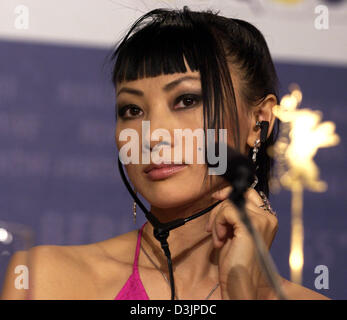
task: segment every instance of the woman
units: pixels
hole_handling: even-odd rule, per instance
[[[278,102],[276,73],[264,38],[254,26],[242,20],[226,18],[210,11],[194,13],[186,7],[182,10],[153,10],[136,21],[113,54],[114,67],[112,76],[116,91],[116,141],[119,151],[127,144],[127,140],[119,137],[129,129],[146,142],[138,147],[141,155],[145,147],[151,155],[158,151],[158,142],[142,136],[143,121],[150,121],[150,133],[157,129],[166,129],[169,133],[168,141],[162,141],[171,152],[174,148],[174,129],[227,129],[227,141],[230,146],[253,159],[257,168],[255,184],[246,192],[246,207],[253,224],[269,249],[277,231],[277,218],[269,206],[264,205],[264,195],[268,195],[268,183],[271,161],[265,149],[274,143],[277,122],[272,113],[272,107]],[[254,245],[233,204],[227,199],[231,189],[220,175],[208,175],[207,164],[197,163],[197,141],[193,144],[183,155],[183,164],[177,164],[171,156],[166,166],[142,163],[125,165],[129,178],[137,193],[141,194],[151,205],[151,213],[163,223],[189,216],[221,200],[210,212],[171,231],[168,239],[175,278],[176,299],[278,299],[267,282],[258,264]],[[20,298],[23,291],[13,288],[15,266],[30,259],[30,299],[171,299],[167,261],[158,241],[154,237],[152,223],[146,223],[142,228],[101,242],[79,246],[36,246],[28,253],[18,252],[12,260],[3,294],[4,299]],[[279,277],[282,288],[289,299],[327,299],[322,295]],[[268,130],[264,141],[259,145],[261,123],[268,123]],[[193,163],[184,160],[190,155],[193,159]]]

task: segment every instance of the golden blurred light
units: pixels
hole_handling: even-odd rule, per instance
[[[301,269],[303,266],[303,257],[302,253],[300,249],[296,249],[298,250],[293,250],[290,254],[289,260],[291,268],[296,271]]]
[[[282,123],[282,127],[279,138],[273,148],[268,152],[278,160],[278,172],[280,184],[292,192],[291,210],[292,212],[291,235],[291,244],[289,261],[291,270],[291,280],[297,283],[301,284],[302,278],[302,270],[304,262],[303,247],[304,235],[302,214],[303,204],[303,189],[306,188],[311,191],[320,192],[325,191],[327,187],[325,182],[319,179],[319,169],[313,159],[319,148],[333,146],[339,143],[339,137],[335,132],[335,123],[328,121],[321,123],[322,113],[318,111],[313,111],[307,108],[301,109],[297,109],[302,99],[302,93],[297,85],[292,85],[290,94],[285,95],[281,100],[280,104],[273,107],[273,114],[280,119]]]
[[[302,281],[302,271],[304,258],[303,257],[303,252],[300,247],[295,249],[291,250],[289,258],[289,262],[291,271],[291,279],[295,279],[297,283],[301,283]]]

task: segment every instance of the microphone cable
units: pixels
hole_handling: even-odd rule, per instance
[[[209,212],[219,204],[223,201],[219,199],[217,202],[202,210],[186,218],[176,219],[167,223],[161,223],[144,205],[133,190],[130,185],[125,175],[122,164],[118,157],[118,166],[121,177],[127,189],[134,200],[144,213],[148,221],[151,223],[154,228],[153,232],[154,236],[160,243],[163,251],[167,259],[170,283],[171,293],[171,300],[175,300],[175,289],[174,278],[171,255],[169,248],[168,239],[170,230],[177,228],[192,220],[197,218]]]
[[[229,198],[236,206],[240,218],[246,227],[254,242],[261,266],[269,282],[279,299],[287,299],[275,276],[276,272],[275,266],[268,252],[262,239],[258,233],[254,228],[248,215],[245,209],[245,199],[244,194],[253,182],[254,176],[254,168],[252,163],[245,157],[231,148],[227,146],[227,158],[228,160],[226,172],[222,175],[229,183],[233,188]],[[175,300],[175,289],[174,278],[171,255],[167,241],[170,231],[183,225],[187,222],[199,217],[208,212],[223,201],[220,200],[208,207],[186,218],[176,219],[167,223],[162,223],[145,207],[131,187],[125,175],[121,161],[118,156],[118,165],[122,180],[134,200],[145,214],[148,221],[152,224],[154,237],[159,241],[167,259],[169,273],[171,292],[171,300]]]

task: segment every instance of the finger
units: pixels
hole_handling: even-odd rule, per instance
[[[257,205],[253,202],[251,201],[247,201],[245,205],[246,209],[253,212],[260,214],[258,213],[262,213],[261,214],[265,212],[264,208],[260,207],[262,206]],[[264,203],[260,204],[263,205],[263,204]]]
[[[216,248],[221,248],[224,244],[227,238],[227,235],[231,233],[232,232],[228,232],[228,227],[227,225],[218,224],[214,223],[212,229],[212,234],[214,246]],[[229,226],[230,229],[232,227],[230,226]]]
[[[207,232],[212,232],[212,225],[215,217],[221,209],[223,209],[226,204],[225,205],[225,201],[224,201],[219,204],[213,209],[211,211],[209,214],[209,218],[205,228]]]
[[[270,218],[270,219],[274,219],[277,220],[277,219],[276,215],[275,215],[270,212],[264,207],[256,206],[254,203],[250,202],[246,202],[246,204],[245,206],[247,210],[247,212],[251,212],[258,215],[263,215]]]
[[[246,205],[246,209],[249,215],[249,217],[254,228],[258,230],[262,234],[266,235],[268,245],[272,245],[271,244],[276,233],[278,228],[278,218],[267,210],[255,206],[254,203],[248,202]]]
[[[263,205],[263,200],[259,194],[255,189],[251,188],[249,188],[246,193],[245,196],[245,198],[251,202],[256,206],[258,207],[262,205]]]
[[[212,226],[213,218],[215,215],[215,213],[214,215],[212,211],[209,215],[209,217],[208,221],[206,225],[206,231],[210,233],[212,232]]]
[[[231,193],[232,189],[231,185],[217,191],[212,194],[212,197],[218,200],[224,200],[228,198],[230,193]]]
[[[252,210],[259,214],[262,214],[269,215],[270,220],[275,220],[272,222],[276,223],[277,219],[276,214],[272,213],[274,211],[270,212],[264,208],[264,204],[265,206],[266,204],[264,200],[255,189],[249,189],[246,194],[247,194],[247,198],[246,205],[247,208]]]
[[[218,227],[214,224],[212,232],[212,236],[213,242],[215,248],[219,248],[222,247],[225,242],[223,239],[224,238],[220,238],[219,233],[221,234],[224,232],[221,230],[217,231],[216,228]]]
[[[216,247],[220,247],[223,245],[227,238],[232,237],[236,229],[239,228],[236,226],[241,224],[237,213],[235,208],[229,200],[228,202],[218,213],[215,217],[213,222],[212,231],[214,243]]]

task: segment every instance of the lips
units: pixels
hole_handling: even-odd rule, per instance
[[[144,169],[145,174],[152,180],[161,180],[167,178],[172,175],[186,168],[188,166],[185,164],[151,164]]]
[[[176,166],[180,165],[178,164],[166,164],[162,163],[164,164],[151,164],[144,169],[144,172],[147,173],[151,171],[151,170],[164,168]]]

